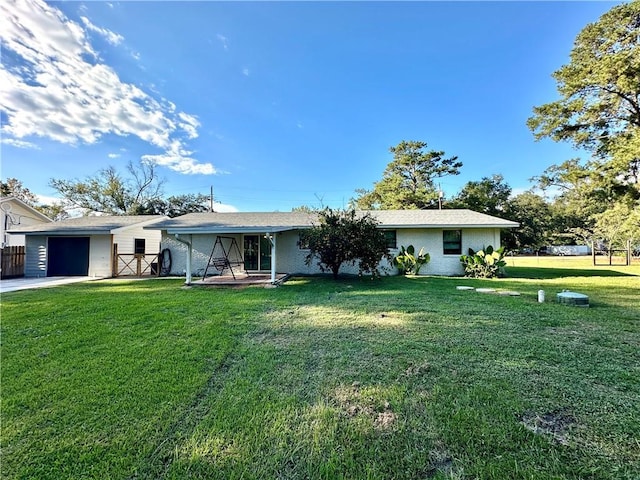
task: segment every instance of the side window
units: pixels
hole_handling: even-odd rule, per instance
[[[443,254],[461,254],[462,250],[462,234],[461,230],[443,230]]]
[[[136,238],[135,240],[134,238],[134,253],[137,254],[145,254],[145,239],[140,239]]]
[[[308,238],[306,238],[303,234],[299,234],[299,238],[297,243],[300,250],[307,250],[310,248]]]
[[[384,230],[384,233],[383,231],[385,237],[386,247],[389,248],[393,249],[397,248],[397,232],[394,230]]]

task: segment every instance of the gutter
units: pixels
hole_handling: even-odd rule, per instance
[[[185,271],[186,278],[185,283],[187,285],[191,285],[192,274],[191,273],[192,246],[191,239],[187,240],[180,238],[180,234],[177,233],[173,235],[177,241],[183,244],[187,245],[186,273]]]

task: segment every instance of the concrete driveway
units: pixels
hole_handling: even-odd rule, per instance
[[[31,278],[26,278],[6,279],[0,280],[0,293],[5,293],[13,291],[29,289],[52,287],[60,285],[101,279],[101,278],[82,276],[74,276],[72,277],[53,277]]]

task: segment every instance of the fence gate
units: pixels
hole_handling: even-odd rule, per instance
[[[24,276],[25,256],[25,246],[10,246],[0,249],[0,278],[8,278]]]
[[[159,254],[119,254],[117,248],[117,244],[113,244],[113,277],[124,276],[135,276],[139,277],[146,276],[159,276]]]

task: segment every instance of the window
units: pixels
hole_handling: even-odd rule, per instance
[[[145,254],[145,239],[140,239],[136,238],[135,240],[134,238],[134,253],[137,254]]]
[[[443,254],[461,254],[462,250],[462,234],[461,230],[443,230]]]
[[[303,233],[299,234],[299,238],[297,243],[299,247],[299,249],[303,250],[307,250],[310,249],[309,239],[303,234],[301,234]]]
[[[383,232],[385,237],[386,247],[389,248],[393,249],[397,248],[397,244],[396,231],[394,230],[384,230]]]

